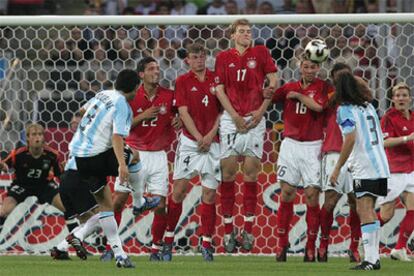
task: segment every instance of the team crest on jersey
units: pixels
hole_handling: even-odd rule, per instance
[[[167,113],[167,108],[165,104],[163,104],[165,103],[161,104],[159,113],[163,115]]]
[[[49,169],[50,165],[50,160],[43,160],[43,162],[42,169],[45,170]]]
[[[216,91],[216,90],[215,86],[210,86],[210,89],[209,90],[211,94],[215,95]]]
[[[248,60],[247,65],[248,68],[252,69],[256,68],[257,62],[256,64],[256,60]]]
[[[216,84],[217,82],[217,85],[220,81],[220,80],[219,76],[216,76],[214,80]]]
[[[310,98],[314,98],[315,94],[315,91],[309,91],[308,97],[309,96]]]

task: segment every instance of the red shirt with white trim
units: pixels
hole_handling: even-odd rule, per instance
[[[414,112],[410,110],[410,119],[404,118],[403,113],[394,108],[390,108],[386,113],[381,120],[381,125],[384,136],[384,139],[395,137],[407,136],[414,132]],[[386,153],[390,168],[390,173],[410,173],[414,171],[414,144],[412,140],[407,143],[396,146],[386,148]]]
[[[216,76],[216,83],[224,85],[225,92],[232,106],[240,116],[245,116],[249,113],[258,109],[263,104],[263,94],[262,92],[266,74],[278,71],[268,49],[264,46],[255,46],[247,49],[242,55],[234,48],[221,52],[217,55],[215,67]]]
[[[299,141],[314,141],[323,139],[324,113],[312,111],[299,101],[295,99],[287,99],[286,97],[288,93],[292,91],[300,93],[313,98],[317,103],[325,108],[328,102],[328,93],[334,89],[329,83],[317,78],[305,88],[302,88],[302,81],[290,82],[277,89],[273,97],[273,102],[283,102],[284,104],[283,112],[284,128],[284,136]]]
[[[130,103],[133,112],[133,116],[135,117],[149,108],[153,106],[159,106],[160,110],[157,116],[151,119],[142,121],[136,126],[131,129],[130,134],[126,139],[126,143],[135,149],[145,151],[153,151],[168,150],[175,137],[175,131],[171,124],[172,120],[175,116],[174,97],[174,93],[172,90],[159,86],[158,87],[154,97],[150,100],[146,95],[143,84],[141,85],[134,99]]]
[[[176,104],[177,107],[186,106],[189,114],[193,120],[196,127],[202,136],[204,136],[210,132],[214,125],[220,111],[220,105],[215,94],[215,76],[213,72],[206,70],[205,78],[204,81],[200,81],[196,75],[196,74],[191,71],[177,78],[175,90]],[[195,139],[184,126],[183,131],[184,135],[193,140]],[[216,137],[215,141],[218,141],[217,135]]]

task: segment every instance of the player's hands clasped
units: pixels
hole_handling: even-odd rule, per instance
[[[236,129],[238,133],[247,133],[249,129],[247,123],[243,117],[239,115],[235,116],[237,117],[233,117],[233,120],[236,126]]]
[[[252,129],[256,127],[260,122],[262,119],[264,114],[259,110],[255,110],[247,114],[248,116],[252,116],[251,117],[247,123],[247,125],[248,129]]]

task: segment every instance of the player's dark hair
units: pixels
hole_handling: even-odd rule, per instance
[[[156,62],[156,60],[152,57],[145,57],[141,59],[138,63],[137,67],[137,71],[138,73],[143,72],[144,72],[145,69],[148,64],[152,62]]]
[[[129,69],[125,69],[120,72],[117,77],[115,83],[115,89],[119,91],[121,91],[125,93],[135,92],[137,86],[139,85],[140,81],[135,71]]]
[[[332,80],[334,80],[334,76],[337,72],[341,71],[345,71],[347,70],[352,73],[352,69],[351,68],[348,64],[340,62],[334,64],[330,72],[330,76]]]
[[[368,86],[363,86],[360,81],[358,81],[352,73],[348,71],[340,71],[336,77],[335,85],[336,91],[334,97],[334,102],[337,104],[349,104],[361,106],[366,106],[368,102],[372,102],[372,96],[365,90],[369,90]]]

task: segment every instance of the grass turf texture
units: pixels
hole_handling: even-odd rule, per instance
[[[215,261],[212,263],[205,263],[200,256],[174,256],[173,262],[167,263],[153,263],[148,261],[148,256],[132,257],[132,261],[136,264],[136,269],[121,269],[116,267],[114,261],[109,263],[102,263],[97,256],[89,257],[87,261],[82,261],[75,256],[71,256],[72,260],[68,261],[55,261],[47,256],[0,256],[0,275],[20,275],[18,276],[28,275],[32,276],[39,275],[94,275],[98,276],[109,275],[149,275],[153,276],[158,275],[168,276],[173,275],[207,275],[211,276],[222,275],[287,275],[291,276],[306,275],[355,275],[355,273],[368,273],[371,275],[377,275],[410,276],[414,275],[414,262],[406,263],[391,260],[388,258],[382,258],[381,263],[382,267],[380,271],[355,272],[348,269],[354,265],[349,263],[348,258],[330,258],[328,263],[303,263],[302,257],[288,257],[288,262],[284,263],[276,263],[274,257],[254,256],[215,256]]]

